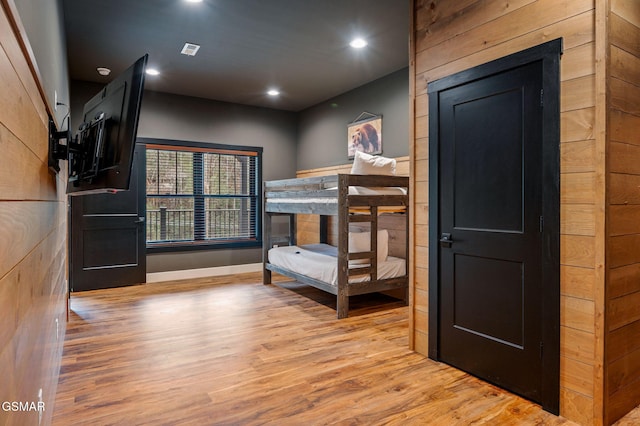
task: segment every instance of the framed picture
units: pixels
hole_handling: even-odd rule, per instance
[[[372,117],[352,122],[348,126],[348,133],[347,150],[349,159],[353,159],[356,151],[361,151],[369,154],[376,155],[382,153],[382,115],[373,115]]]

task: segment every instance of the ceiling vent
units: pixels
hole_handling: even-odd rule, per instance
[[[184,46],[181,51],[181,55],[182,54],[189,56],[195,56],[199,49],[200,49],[200,45],[195,44],[186,42]]]

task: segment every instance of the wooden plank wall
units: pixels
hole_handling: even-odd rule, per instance
[[[49,424],[54,404],[66,322],[66,196],[64,192],[65,183],[62,178],[52,176],[48,170],[48,113],[39,89],[31,71],[25,50],[12,29],[15,16],[4,1],[0,5],[0,85],[2,91],[0,105],[0,206],[0,401],[20,401],[37,402],[39,389],[43,389],[43,399],[45,403],[42,424]],[[11,412],[0,410],[0,425],[38,424],[38,412]]]
[[[606,424],[611,424],[640,403],[640,1],[612,0],[609,18],[609,75],[607,169],[608,188],[607,209],[608,224],[606,241],[608,256],[606,302],[605,401]]]
[[[602,342],[602,290],[604,286],[604,275],[598,265],[604,265],[604,246],[598,242],[604,239],[604,202],[603,155],[598,148],[596,117],[595,26],[596,18],[593,0],[469,0],[459,1],[437,0],[414,0],[411,65],[415,81],[415,132],[411,159],[414,172],[411,178],[414,194],[411,210],[415,213],[414,229],[415,257],[413,274],[415,287],[411,331],[415,350],[426,355],[428,350],[428,225],[428,104],[426,90],[429,82],[548,41],[563,37],[564,53],[561,63],[561,395],[560,407],[561,415],[584,425],[597,423],[602,416],[602,358],[599,354],[597,342]]]

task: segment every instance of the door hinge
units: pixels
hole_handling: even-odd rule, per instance
[[[543,233],[544,225],[544,220],[543,216],[540,216],[539,219],[539,223],[540,233]]]
[[[543,358],[543,342],[540,342],[540,358]]]
[[[540,91],[540,106],[543,107],[544,105],[544,93],[542,88]]]

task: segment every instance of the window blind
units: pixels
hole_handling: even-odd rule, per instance
[[[147,246],[198,244],[213,244],[257,240],[259,229],[259,166],[260,152],[248,150],[148,144],[146,152],[147,226]]]

